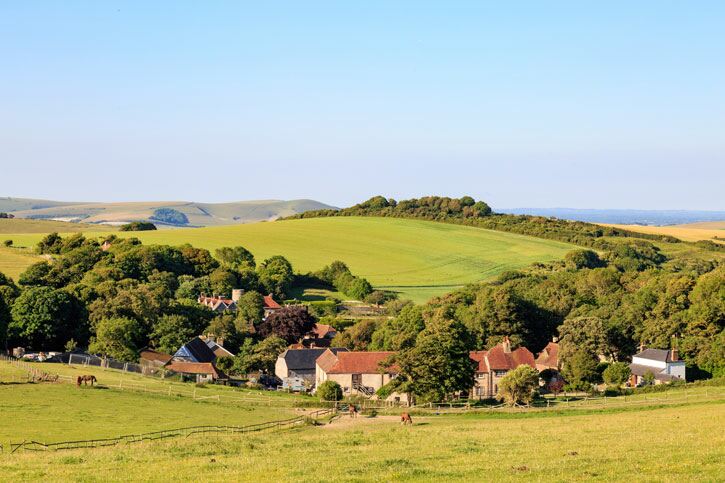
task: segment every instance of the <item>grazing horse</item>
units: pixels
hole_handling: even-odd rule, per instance
[[[94,375],[81,375],[83,376],[78,376],[76,382],[77,382],[77,386],[80,386],[82,382],[85,386],[86,385],[90,382],[90,386],[94,386],[92,385],[98,381]]]
[[[406,425],[404,424],[408,424],[412,425],[413,424],[411,416],[410,417],[409,413],[406,412],[401,414],[401,424]]]
[[[352,418],[356,418],[358,413],[357,409],[354,404],[350,404],[348,409],[349,415]]]

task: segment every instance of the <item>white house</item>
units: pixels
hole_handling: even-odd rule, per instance
[[[645,349],[633,356],[630,366],[632,375],[630,381],[631,385],[636,386],[641,384],[645,375],[650,372],[654,377],[655,384],[659,384],[679,379],[685,381],[685,362],[679,359],[677,349],[668,350],[658,349]]]

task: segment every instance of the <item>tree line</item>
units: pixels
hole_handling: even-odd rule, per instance
[[[107,237],[104,251],[98,241],[79,234],[64,237],[52,232],[38,243],[36,250],[50,259],[30,265],[19,277],[18,283],[0,273],[0,344],[5,347],[21,346],[38,350],[74,349],[78,347],[126,361],[135,361],[141,349],[149,346],[170,354],[196,335],[209,334],[225,339],[225,347],[242,355],[234,366],[240,372],[269,367],[270,353],[298,340],[313,328],[316,320],[312,312],[300,307],[286,307],[265,319],[263,294],[271,294],[278,300],[284,300],[298,277],[289,261],[282,256],[272,256],[257,264],[253,254],[243,247],[224,247],[215,251],[214,256],[207,250],[185,245],[175,247],[160,245],[144,245],[136,238]],[[363,296],[370,294],[370,287],[366,280],[353,276],[342,262],[335,262],[323,272],[333,276],[330,283],[347,292]],[[243,289],[236,313],[216,313],[196,302],[200,294],[229,296],[237,287]]]
[[[309,211],[291,216],[285,219],[344,216],[373,216],[411,218],[465,225],[508,232],[565,242],[601,250],[610,250],[614,244],[607,238],[634,238],[672,243],[679,243],[691,245],[711,251],[725,251],[725,246],[711,241],[685,242],[669,235],[647,234],[584,222],[564,220],[539,216],[502,214],[494,213],[484,201],[477,201],[469,196],[454,198],[433,196],[399,201],[381,196],[375,196],[366,201],[347,208],[337,210],[329,209]]]

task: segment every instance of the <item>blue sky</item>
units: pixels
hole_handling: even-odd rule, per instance
[[[379,193],[397,198],[436,194],[454,196],[469,194],[498,207],[546,207],[674,209],[725,209],[725,3],[668,1],[608,2],[369,2],[40,2],[7,0],[0,7],[0,195],[71,200],[173,200],[216,201],[309,198],[344,206]]]

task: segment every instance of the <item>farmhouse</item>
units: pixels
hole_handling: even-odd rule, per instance
[[[222,338],[217,338],[212,335],[208,335],[201,338],[213,352],[216,358],[223,357],[234,357],[234,354],[230,352],[230,351],[223,347],[224,339]]]
[[[233,312],[237,310],[237,303],[244,292],[242,289],[233,289],[231,299],[220,295],[205,296],[207,295],[202,294],[198,297],[197,302],[216,312],[232,311]],[[263,300],[264,316],[267,317],[272,313],[282,308],[274,299],[271,293],[262,298]]]
[[[296,378],[302,378],[311,385],[315,382],[316,361],[326,350],[330,350],[334,354],[348,351],[344,348],[317,348],[307,349],[304,348],[300,349],[286,349],[278,358],[275,365],[275,375],[284,382],[289,379]]]
[[[474,386],[469,394],[471,398],[485,399],[493,397],[497,394],[499,381],[510,371],[521,365],[527,365],[535,369],[536,366],[533,355],[526,347],[520,347],[512,351],[509,338],[505,337],[503,341],[488,351],[475,351],[470,354],[471,359],[477,363]]]
[[[535,361],[536,369],[540,372],[548,369],[557,372],[561,370],[561,366],[558,355],[559,349],[558,338],[554,337],[552,341],[548,343],[546,347],[539,353]]]
[[[318,385],[327,380],[334,380],[342,387],[344,395],[359,395],[370,397],[374,396],[376,391],[396,377],[399,369],[395,366],[382,367],[385,362],[395,352],[334,352],[328,349],[317,359],[315,380]],[[397,401],[406,400],[405,396],[398,394],[393,394],[387,399]]]
[[[631,374],[630,381],[630,385],[634,386],[638,386],[642,384],[646,374],[651,373],[654,377],[654,383],[659,384],[679,380],[685,381],[686,369],[685,362],[679,359],[677,349],[668,350],[656,349],[645,349],[642,347],[640,352],[633,356],[630,366]]]
[[[184,362],[207,363],[213,362],[217,357],[214,351],[207,344],[205,340],[200,337],[195,337],[195,338],[183,345],[173,356],[172,361]]]

